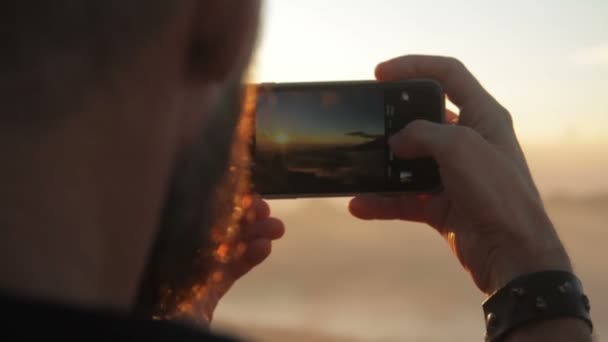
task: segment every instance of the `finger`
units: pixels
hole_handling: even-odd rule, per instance
[[[252,240],[260,238],[264,238],[272,240],[280,239],[285,233],[285,228],[283,222],[277,219],[273,218],[268,218],[263,220],[243,225],[241,229],[241,238],[243,241]]]
[[[253,222],[266,219],[270,216],[271,212],[269,205],[265,201],[258,197],[247,196],[243,201],[243,207],[245,210],[242,220],[243,223],[248,224],[253,223]]]
[[[272,252],[272,242],[268,239],[257,239],[246,244],[246,249],[242,256],[235,263],[230,266],[229,273],[236,279],[237,279],[247,273],[256,266],[263,262]]]
[[[450,126],[437,124],[424,120],[417,120],[410,123],[402,130],[390,138],[389,145],[393,153],[400,158],[411,159],[426,157],[432,157],[436,159],[440,158],[443,145],[447,145],[449,128]]]
[[[376,75],[379,81],[391,81],[412,78],[427,78],[437,81],[445,91],[449,99],[460,108],[459,124],[473,128],[489,141],[503,145],[512,150],[515,139],[513,132],[513,122],[510,113],[492,97],[466,67],[459,61],[453,58],[437,56],[410,55],[392,59],[377,66]],[[516,146],[515,153],[516,160],[520,163],[522,157]]]
[[[446,108],[446,122],[450,124],[457,124],[459,121],[459,117],[457,114],[450,110]]]
[[[428,197],[420,196],[408,196],[391,198],[378,195],[361,195],[352,199],[349,204],[349,210],[352,215],[360,219],[367,220],[393,220],[397,219],[418,222],[428,222]]]
[[[271,254],[272,250],[272,241],[268,239],[259,239],[249,242],[247,251],[243,255],[242,259],[245,264],[251,267],[256,266],[262,262]]]
[[[401,158],[408,159],[430,157],[436,160],[440,167],[449,167],[454,163],[462,162],[463,153],[467,153],[467,158],[475,154],[471,152],[471,149],[480,147],[485,142],[479,134],[472,129],[464,126],[448,125],[439,124],[424,120],[416,120],[408,125],[388,141],[391,149],[395,155]]]
[[[259,197],[255,197],[253,203],[252,207],[256,214],[256,219],[261,220],[267,219],[270,216],[271,212],[270,208],[266,201],[265,201]]]
[[[376,69],[376,77],[381,81],[394,81],[411,78],[428,78],[437,81],[442,87],[452,102],[460,107],[473,103],[490,99],[492,98],[484,89],[478,81],[461,62],[453,58],[437,56],[409,55],[396,58],[379,64]]]

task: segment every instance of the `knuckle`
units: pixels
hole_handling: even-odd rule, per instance
[[[499,108],[497,112],[497,116],[499,120],[503,125],[507,127],[512,128],[514,124],[512,115],[511,114],[508,110],[501,105],[498,105]]]
[[[497,134],[501,134],[504,132],[513,131],[514,123],[511,113],[494,99],[489,99],[487,100],[478,102],[478,103],[469,107],[463,115],[469,118],[467,125],[474,127],[480,131],[484,137],[492,137]]]
[[[494,134],[498,134],[501,132],[509,132],[514,130],[514,121],[512,116],[510,112],[504,107],[498,103],[490,104],[490,108],[487,109],[487,112],[491,112],[491,116],[489,133]]]
[[[454,57],[446,57],[447,64],[448,64],[450,69],[455,70],[467,70],[467,69],[464,63],[458,59]]]
[[[479,135],[477,132],[470,128],[462,126],[455,126],[448,142],[444,147],[444,155],[452,159],[456,159],[460,160],[467,154],[471,153],[472,147],[477,144],[479,139]]]

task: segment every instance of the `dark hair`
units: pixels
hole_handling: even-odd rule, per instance
[[[18,121],[34,119],[49,119],[77,105],[98,85],[102,83],[109,71],[122,63],[126,63],[138,47],[148,42],[163,26],[177,1],[170,0],[13,0],[0,3],[0,106],[0,120]]]

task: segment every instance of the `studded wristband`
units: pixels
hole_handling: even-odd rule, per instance
[[[490,296],[483,304],[486,326],[486,342],[497,342],[501,340],[516,328],[528,323],[549,319],[564,318],[576,318],[584,321],[593,329],[590,313],[590,307],[588,298],[583,292],[581,283],[577,277],[571,273],[562,271],[548,271],[524,275],[514,280]]]

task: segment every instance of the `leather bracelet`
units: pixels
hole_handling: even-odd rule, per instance
[[[537,321],[560,318],[574,318],[584,320],[593,332],[593,326],[590,314],[590,306],[588,297],[584,294],[581,282],[573,273],[562,271],[547,271],[524,275],[517,278],[490,296],[483,304],[483,309],[485,317],[486,331],[485,341],[490,342],[496,342],[500,341],[515,329],[525,324]]]

